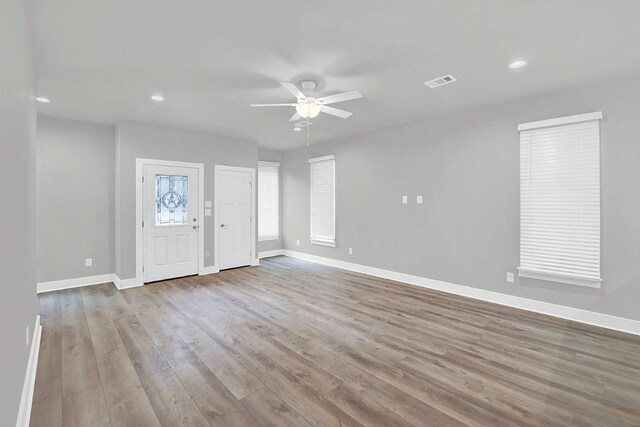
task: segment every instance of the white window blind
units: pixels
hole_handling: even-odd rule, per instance
[[[309,160],[310,166],[310,233],[311,243],[315,244],[335,247],[335,160],[334,156],[327,156],[323,157],[315,158]]]
[[[275,240],[279,238],[279,227],[280,217],[279,194],[280,187],[279,180],[279,163],[267,162],[258,162],[258,241]]]
[[[600,134],[599,127],[602,114],[598,112],[520,125],[520,203],[521,207],[520,230],[520,276],[593,287],[601,287],[600,272]]]

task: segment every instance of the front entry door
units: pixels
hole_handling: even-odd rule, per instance
[[[198,242],[199,238],[198,197],[198,172],[197,168],[151,165],[143,165],[143,268],[144,282],[149,282],[191,275],[198,273]]]
[[[218,178],[220,195],[218,207],[219,211],[220,261],[220,270],[250,265],[252,256],[251,252],[252,248],[251,242],[252,236],[251,230],[252,224],[252,177],[250,172],[226,170],[220,170]]]

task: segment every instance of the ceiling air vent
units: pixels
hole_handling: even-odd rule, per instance
[[[429,81],[426,81],[425,84],[426,85],[430,88],[434,88],[438,87],[457,81],[457,80],[453,75],[449,74]]]

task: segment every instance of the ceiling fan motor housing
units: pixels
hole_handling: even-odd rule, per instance
[[[312,92],[316,87],[317,85],[315,81],[307,80],[300,82],[300,85],[302,88],[304,92],[309,93],[307,92]]]

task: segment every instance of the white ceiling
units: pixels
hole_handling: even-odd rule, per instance
[[[277,82],[317,79],[319,94],[326,95],[357,88],[365,98],[334,105],[355,113],[347,120],[321,114],[312,128],[311,142],[354,134],[414,121],[436,113],[491,103],[554,89],[640,73],[639,25],[640,1],[634,0],[489,0],[481,1],[379,0],[355,1],[335,0],[303,1],[281,0],[234,1],[230,0],[30,0],[38,78],[38,95],[49,97],[52,102],[38,106],[43,114],[109,124],[131,120],[205,131],[257,141],[263,148],[288,149],[306,145],[304,132],[293,132],[289,120],[294,108],[251,109],[249,103],[290,102],[294,100]],[[460,81],[437,89],[428,89],[422,82],[451,72]],[[521,70],[508,70],[507,63],[516,58],[527,58],[531,63]],[[148,98],[151,93],[162,93],[167,101],[157,104]]]

